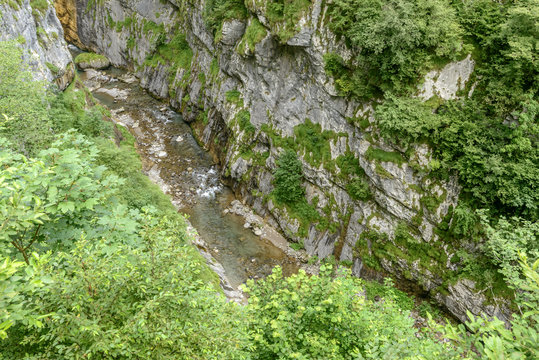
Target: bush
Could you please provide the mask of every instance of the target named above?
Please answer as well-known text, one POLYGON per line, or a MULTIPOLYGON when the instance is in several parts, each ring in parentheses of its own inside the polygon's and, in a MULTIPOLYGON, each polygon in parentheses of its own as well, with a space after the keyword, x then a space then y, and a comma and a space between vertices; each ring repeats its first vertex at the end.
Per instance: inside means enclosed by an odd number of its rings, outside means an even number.
POLYGON ((277 267, 270 276, 256 283, 248 281, 246 291, 250 297, 247 309, 252 340, 252 354, 255 359, 393 359, 399 358, 444 359, 456 358, 455 353, 450 347, 416 332, 412 326, 414 321, 407 311, 400 310, 395 302, 394 293, 387 289, 385 301, 373 302, 362 297, 363 289, 359 279, 352 277, 343 269, 332 276, 332 265, 321 265, 319 275, 308 276, 303 270, 296 274, 284 279, 281 268, 277 267))
POLYGON ((355 200, 366 200, 370 198, 371 194, 370 189, 368 184, 365 180, 359 179, 354 179, 346 185, 346 189, 349 195, 355 200))
POLYGON ((304 199, 304 195, 305 191, 302 185, 303 176, 302 165, 295 152, 288 150, 281 155, 277 161, 277 167, 273 173, 274 177, 273 182, 275 186, 274 193, 278 201, 287 204, 292 204, 304 199))

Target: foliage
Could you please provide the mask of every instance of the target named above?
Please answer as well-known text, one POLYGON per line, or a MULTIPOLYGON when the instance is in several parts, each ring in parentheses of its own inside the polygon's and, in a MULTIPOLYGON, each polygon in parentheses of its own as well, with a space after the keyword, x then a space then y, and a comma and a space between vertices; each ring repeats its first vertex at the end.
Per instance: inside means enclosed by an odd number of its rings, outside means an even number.
POLYGON ((111 242, 106 238, 92 243, 82 238, 71 252, 58 252, 46 265, 45 272, 52 274, 52 283, 46 287, 33 299, 42 312, 50 313, 41 329, 28 329, 22 343, 17 346, 7 343, 3 350, 6 355, 27 353, 29 358, 53 358, 58 359, 105 358, 187 359, 245 358, 241 349, 245 346, 246 338, 242 313, 236 304, 226 302, 223 296, 216 296, 214 287, 201 279, 201 260, 194 256, 195 248, 185 245, 185 232, 176 224, 165 219, 158 220, 147 212, 142 221, 144 227, 138 232, 142 242, 133 245, 111 242))
POLYGON ((346 189, 349 195, 355 200, 368 200, 371 196, 369 185, 366 181, 362 179, 357 178, 352 180, 346 185, 346 189))
MULTIPOLYGON (((453 58, 462 48, 460 27, 456 20, 455 12, 446 0, 416 0, 412 1, 396 0, 333 0, 330 6, 330 19, 329 28, 337 34, 344 36, 349 44, 355 49, 359 49, 352 76, 348 76, 352 84, 340 87, 345 89, 344 93, 353 93, 366 98, 371 97, 379 91, 392 89, 398 93, 406 92, 418 79, 427 68, 440 58, 453 58)), ((326 58, 326 68, 335 73, 336 67, 342 66, 339 58, 326 58)), ((341 77, 341 83, 345 77, 341 77)))
POLYGON ((246 290, 250 297, 247 310, 250 321, 249 326, 253 343, 253 356, 257 359, 371 359, 391 358, 412 359, 457 359, 456 353, 449 347, 417 332, 412 328, 413 320, 409 316, 409 312, 398 309, 389 290, 384 301, 374 302, 367 300, 361 295, 363 291, 358 279, 347 276, 342 268, 332 278, 332 266, 322 264, 319 275, 308 276, 302 270, 297 274, 284 279, 281 268, 277 267, 270 276, 256 283, 248 281, 246 290))
POLYGON ((483 211, 479 213, 486 238, 484 246, 484 251, 494 264, 500 267, 500 271, 509 284, 518 284, 520 281, 521 266, 519 263, 519 258, 524 256, 533 262, 539 259, 538 237, 539 233, 539 222, 535 222, 525 221, 519 218, 515 217, 508 220, 504 217, 500 217, 495 225, 491 225, 488 219, 488 215, 483 211))
POLYGON ((37 159, 30 159, 5 149, 0 142, 0 166, 1 170, 0 185, 0 210, 3 220, 0 226, 0 250, 7 252, 6 246, 14 246, 27 263, 33 246, 52 240, 48 236, 53 233, 57 241, 63 239, 55 228, 61 223, 72 231, 72 227, 87 221, 95 212, 96 208, 104 204, 116 190, 119 181, 117 177, 103 175, 105 168, 96 166, 97 149, 84 137, 71 132, 64 135, 52 144, 50 148, 42 151, 37 159))
POLYGON ((288 150, 281 155, 277 161, 277 167, 273 173, 274 177, 273 181, 275 186, 274 193, 278 201, 287 204, 292 204, 304 199, 304 189, 302 185, 303 176, 301 160, 299 161, 296 153, 290 150, 288 150))
POLYGON ((331 159, 331 154, 329 141, 335 137, 335 133, 328 130, 323 131, 321 125, 317 123, 313 123, 310 119, 306 119, 304 124, 300 124, 294 127, 295 140, 299 147, 304 149, 304 153, 303 157, 307 162, 316 167, 318 167, 322 164, 327 164, 331 159))
POLYGON ((193 52, 188 43, 184 33, 178 32, 167 42, 164 36, 157 39, 156 51, 144 61, 143 65, 154 67, 160 65, 171 65, 171 67, 168 71, 171 76, 176 76, 177 68, 188 69, 191 67, 193 52))
POLYGON ((249 50, 253 53, 255 49, 255 45, 261 41, 266 37, 267 33, 266 28, 262 25, 258 19, 254 18, 246 29, 244 37, 249 50))
POLYGON ((32 76, 28 69, 28 65, 21 62, 22 52, 14 42, 0 42, 0 113, 10 117, 9 127, 5 127, 2 133, 11 139, 11 146, 27 155, 35 155, 39 149, 52 141, 51 120, 47 113, 45 104, 48 96, 44 83, 33 81, 32 76))
POLYGON ((271 0, 262 2, 257 6, 264 6, 266 16, 269 22, 271 28, 276 30, 275 32, 281 43, 285 43, 294 36, 298 29, 297 25, 302 16, 311 4, 312 0, 271 0))
POLYGON ((30 265, 26 268, 24 262, 10 260, 9 258, 3 256, 0 265, 0 342, 7 337, 7 330, 16 323, 20 322, 28 326, 42 327, 41 317, 37 315, 39 310, 31 306, 27 306, 27 297, 33 294, 42 286, 49 281, 49 278, 41 274, 42 270, 39 264, 39 259, 38 255, 34 253, 30 261, 30 265))
POLYGON ((222 24, 224 21, 234 19, 244 19, 247 17, 248 13, 243 0, 206 0, 206 6, 204 10, 204 19, 208 27, 212 30, 214 34, 221 30, 222 24))
POLYGON ((487 107, 473 100, 469 100, 464 103, 457 101, 447 102, 437 115, 431 114, 427 108, 416 100, 390 98, 385 102, 376 108, 376 115, 381 133, 403 146, 422 140, 427 140, 432 143, 435 156, 441 163, 441 173, 445 172, 456 171, 466 193, 472 196, 474 205, 496 209, 501 213, 515 213, 533 219, 537 216, 539 196, 534 186, 539 180, 539 154, 535 139, 539 130, 536 119, 539 108, 538 103, 531 99, 521 105, 524 110, 513 114, 518 120, 508 123, 489 117, 487 107))

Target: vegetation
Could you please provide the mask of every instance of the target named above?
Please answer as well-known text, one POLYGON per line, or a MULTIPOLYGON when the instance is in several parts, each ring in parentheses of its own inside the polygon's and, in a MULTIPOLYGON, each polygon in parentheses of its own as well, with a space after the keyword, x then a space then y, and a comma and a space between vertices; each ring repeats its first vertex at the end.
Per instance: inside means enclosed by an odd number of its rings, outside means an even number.
POLYGON ((74 60, 75 64, 88 63, 97 62, 95 61, 108 63, 108 59, 104 56, 99 54, 92 53, 86 52, 88 53, 82 53, 76 56, 74 60))
POLYGON ((247 27, 242 41, 239 46, 239 52, 244 54, 246 45, 251 53, 255 51, 255 45, 261 41, 266 37, 267 33, 266 28, 262 25, 258 19, 254 18, 247 27))
POLYGON ((290 150, 283 153, 279 158, 277 162, 277 166, 274 172, 274 182, 275 188, 274 193, 278 201, 287 204, 292 204, 305 199, 304 198, 305 191, 302 184, 303 179, 302 164, 297 158, 297 154, 290 150))
POLYGON ((363 98, 370 98, 390 89, 399 93, 407 92, 426 70, 430 69, 441 58, 452 59, 462 50, 461 28, 457 22, 454 9, 444 0, 415 0, 411 1, 397 0, 335 0, 331 2, 329 28, 336 33, 344 37, 350 46, 361 49, 354 62, 358 65, 352 67, 344 63, 341 58, 334 54, 326 55, 326 71, 336 77, 337 87, 345 95, 353 95, 363 98))
MULTIPOLYGON (((278 267, 268 278, 247 284, 248 304, 243 307, 226 302, 219 293, 218 281, 189 242, 183 218, 175 212, 168 199, 143 176, 130 134, 106 121, 107 111, 86 101, 92 96, 76 82, 60 95, 32 79, 15 44, 0 42, 0 292, 0 358, 197 359, 381 359, 385 358, 436 359, 510 358, 529 359, 539 358, 539 253, 537 247, 538 184, 537 121, 537 0, 507 1, 476 0, 460 2, 415 0, 334 0, 329 2, 328 25, 355 53, 350 62, 333 53, 325 54, 325 66, 341 95, 367 99, 377 98, 374 123, 359 119, 359 126, 394 143, 401 151, 389 152, 370 146, 366 155, 381 176, 392 177, 379 163, 392 162, 401 166, 417 143, 431 144, 434 165, 424 170, 432 182, 457 174, 463 189, 458 207, 454 208, 434 232, 462 250, 450 255, 439 242, 424 243, 417 240, 417 219, 397 224, 393 238, 372 228, 362 233, 353 250, 369 268, 381 270, 381 259, 417 264, 417 271, 443 274, 445 282, 455 281, 463 274, 475 280, 486 296, 504 286, 517 309, 508 329, 502 321, 470 316, 467 333, 463 326, 430 324, 419 332, 410 316, 411 300, 391 287, 365 284, 341 269, 322 264, 320 275, 308 276, 302 272, 285 279, 278 267), (475 76, 459 99, 424 103, 412 97, 425 72, 471 52, 476 62, 475 76), (456 264, 462 272, 446 275, 446 263, 456 264), (470 255, 466 246, 480 249, 481 254, 470 255), (465 97, 473 82, 473 96, 465 97)), ((330 170, 354 200, 368 201, 372 195, 358 160, 351 152, 332 160, 329 142, 340 136, 308 120, 294 129, 294 137, 284 138, 268 127, 263 129, 274 145, 284 150, 275 168, 273 200, 300 221, 300 237, 312 225, 332 227, 316 209, 317 199, 306 202, 301 155, 309 165, 330 170)), ((254 4, 263 10, 273 32, 283 44, 297 32, 296 24, 311 3, 307 0, 252 1, 206 1, 204 19, 218 39, 224 20, 249 18, 247 8, 254 4)), ((184 36, 178 33, 168 41, 161 26, 145 22, 143 31, 154 36, 158 49, 143 65, 171 64, 171 74, 190 68, 193 54, 184 36)), ((227 92, 226 100, 237 106, 236 120, 242 132, 255 133, 239 91, 227 92)), ((267 31, 252 19, 242 42, 251 52, 267 31)), ((434 213, 444 196, 422 195, 421 208, 434 213)), ((211 73, 214 78, 219 69, 214 58, 211 73)), ((131 26, 130 17, 115 27, 131 26)), ((331 214, 330 204, 322 211, 331 214)))

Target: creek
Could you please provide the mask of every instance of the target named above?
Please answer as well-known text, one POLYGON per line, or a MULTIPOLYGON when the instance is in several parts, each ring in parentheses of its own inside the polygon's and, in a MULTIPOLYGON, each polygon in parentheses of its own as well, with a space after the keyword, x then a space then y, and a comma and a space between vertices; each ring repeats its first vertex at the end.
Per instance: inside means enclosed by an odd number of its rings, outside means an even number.
POLYGON ((163 102, 152 97, 140 87, 137 79, 123 70, 112 68, 105 71, 90 70, 78 73, 80 78, 99 102, 110 110, 116 122, 126 127, 136 139, 136 146, 143 164, 143 171, 168 194, 177 209, 188 216, 189 220, 208 247, 208 251, 223 266, 230 285, 236 288, 250 278, 259 278, 268 275, 274 266, 281 265, 285 274, 295 273, 299 267, 297 260, 289 256, 281 249, 255 235, 251 230, 244 228, 244 218, 224 211, 235 198, 233 193, 220 179, 220 170, 206 151, 197 143, 188 124, 163 102))

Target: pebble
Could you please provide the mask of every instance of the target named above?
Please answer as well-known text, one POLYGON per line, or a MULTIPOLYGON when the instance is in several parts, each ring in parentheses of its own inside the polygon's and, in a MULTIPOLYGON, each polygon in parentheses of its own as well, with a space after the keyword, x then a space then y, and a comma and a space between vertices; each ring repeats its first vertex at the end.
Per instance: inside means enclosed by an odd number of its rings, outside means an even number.
POLYGON ((190 167, 188 167, 187 170, 189 172, 191 172, 193 169, 190 167))
POLYGON ((254 230, 254 234, 257 236, 261 236, 262 235, 262 231, 261 230, 257 228, 257 229, 254 230))
POLYGON ((244 228, 247 229, 251 227, 251 224, 247 222, 244 224, 244 228))

